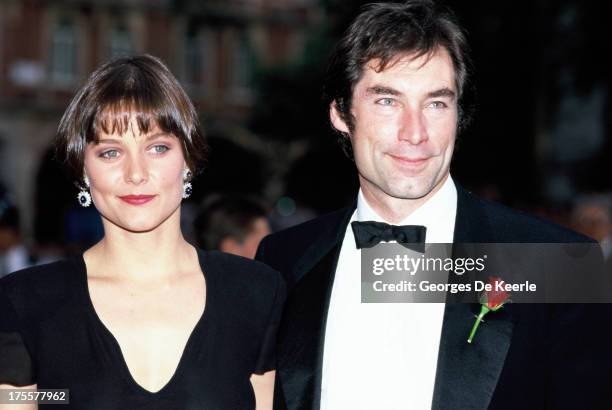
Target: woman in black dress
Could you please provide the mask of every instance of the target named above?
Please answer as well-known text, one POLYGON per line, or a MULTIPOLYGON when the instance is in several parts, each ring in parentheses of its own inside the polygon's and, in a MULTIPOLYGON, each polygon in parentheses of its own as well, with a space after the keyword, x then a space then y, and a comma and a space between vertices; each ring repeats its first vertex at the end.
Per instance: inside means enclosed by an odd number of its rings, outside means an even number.
POLYGON ((284 286, 278 273, 257 262, 221 253, 199 251, 184 240, 180 227, 180 204, 191 192, 190 180, 199 170, 206 146, 193 105, 172 74, 159 60, 149 55, 116 59, 96 70, 70 104, 61 121, 56 144, 58 157, 68 165, 81 189, 78 199, 83 207, 93 203, 101 214, 105 234, 103 239, 79 257, 14 273, 0 281, 0 385, 6 389, 16 386, 43 389, 69 389, 70 405, 57 405, 62 409, 224 409, 271 408, 274 380, 274 346, 276 330, 284 298, 284 286))

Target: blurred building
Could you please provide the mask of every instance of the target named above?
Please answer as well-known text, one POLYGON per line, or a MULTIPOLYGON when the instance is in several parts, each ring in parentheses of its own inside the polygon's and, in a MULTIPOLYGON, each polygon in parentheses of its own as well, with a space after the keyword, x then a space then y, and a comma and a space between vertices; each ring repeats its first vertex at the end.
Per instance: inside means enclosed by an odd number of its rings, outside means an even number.
POLYGON ((72 191, 54 184, 49 148, 58 122, 72 95, 92 70, 108 58, 133 53, 148 53, 161 57, 177 76, 193 99, 206 121, 221 124, 244 125, 254 103, 253 76, 258 68, 283 64, 301 55, 307 31, 321 19, 317 0, 123 0, 0 0, 0 179, 12 194, 23 216, 23 231, 27 240, 32 243, 36 221, 64 218, 53 196, 72 195, 72 191))

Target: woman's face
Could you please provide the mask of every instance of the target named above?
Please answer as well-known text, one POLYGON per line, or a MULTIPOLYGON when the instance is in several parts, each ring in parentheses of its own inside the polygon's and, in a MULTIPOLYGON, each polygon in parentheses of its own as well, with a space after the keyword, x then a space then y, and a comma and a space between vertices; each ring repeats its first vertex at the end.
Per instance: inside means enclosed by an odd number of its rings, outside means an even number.
POLYGON ((127 131, 123 135, 100 133, 98 143, 91 143, 86 147, 84 163, 86 176, 89 181, 90 191, 93 202, 105 221, 131 232, 147 232, 155 229, 171 217, 179 215, 179 209, 182 198, 184 171, 187 167, 179 139, 171 134, 164 133, 157 125, 150 127, 148 133, 140 133, 135 117, 131 116, 127 131))

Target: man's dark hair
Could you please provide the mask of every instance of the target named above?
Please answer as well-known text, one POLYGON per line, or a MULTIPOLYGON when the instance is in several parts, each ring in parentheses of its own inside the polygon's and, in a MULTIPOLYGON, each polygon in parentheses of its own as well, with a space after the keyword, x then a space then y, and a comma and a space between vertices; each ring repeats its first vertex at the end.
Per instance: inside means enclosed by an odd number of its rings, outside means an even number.
POLYGON ((15 231, 19 231, 19 212, 17 208, 8 202, 1 199, 0 197, 0 229, 10 229, 15 231))
MULTIPOLYGON (((374 58, 380 61, 377 71, 383 71, 398 55, 408 53, 415 57, 430 56, 441 46, 447 50, 453 62, 459 103, 459 128, 463 127, 468 121, 466 110, 462 109, 462 100, 467 82, 470 63, 465 35, 449 11, 438 8, 434 2, 429 0, 410 0, 402 3, 375 3, 366 5, 344 34, 331 56, 324 83, 324 101, 328 107, 334 102, 341 117, 351 132, 354 128, 354 118, 351 113, 352 95, 355 86, 362 76, 366 64, 374 58)), ((340 133, 340 142, 346 154, 352 158, 352 148, 348 136, 340 133)))
POLYGON ((196 110, 191 101, 174 76, 159 58, 148 55, 140 55, 118 58, 105 63, 93 72, 85 84, 76 94, 66 110, 60 122, 55 142, 56 157, 67 166, 72 175, 79 185, 83 185, 83 167, 86 144, 98 142, 100 132, 122 134, 126 132, 132 115, 136 117, 139 131, 147 133, 156 124, 165 132, 170 133, 180 140, 186 162, 190 170, 195 174, 201 167, 207 151, 207 144, 202 131, 196 110))
POLYGON ((239 196, 217 196, 204 203, 197 216, 194 223, 196 241, 199 247, 209 250, 219 250, 221 243, 224 239, 230 237, 241 243, 252 232, 254 222, 260 218, 266 218, 267 214, 266 209, 258 202, 247 197, 239 196))

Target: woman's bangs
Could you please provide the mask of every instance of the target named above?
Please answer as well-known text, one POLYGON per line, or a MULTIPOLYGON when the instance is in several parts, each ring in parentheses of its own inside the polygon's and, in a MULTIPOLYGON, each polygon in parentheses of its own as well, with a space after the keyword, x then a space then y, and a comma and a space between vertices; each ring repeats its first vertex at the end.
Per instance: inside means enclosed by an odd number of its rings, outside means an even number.
MULTIPOLYGON (((108 105, 100 111, 93 122, 92 139, 95 143, 99 138, 100 134, 117 135, 122 136, 128 132, 133 119, 136 120, 139 135, 147 133, 157 125, 165 132, 165 116, 161 115, 151 107, 139 107, 132 103, 128 103, 120 102, 120 103, 108 105)), ((132 131, 136 134, 136 130, 132 131)))

